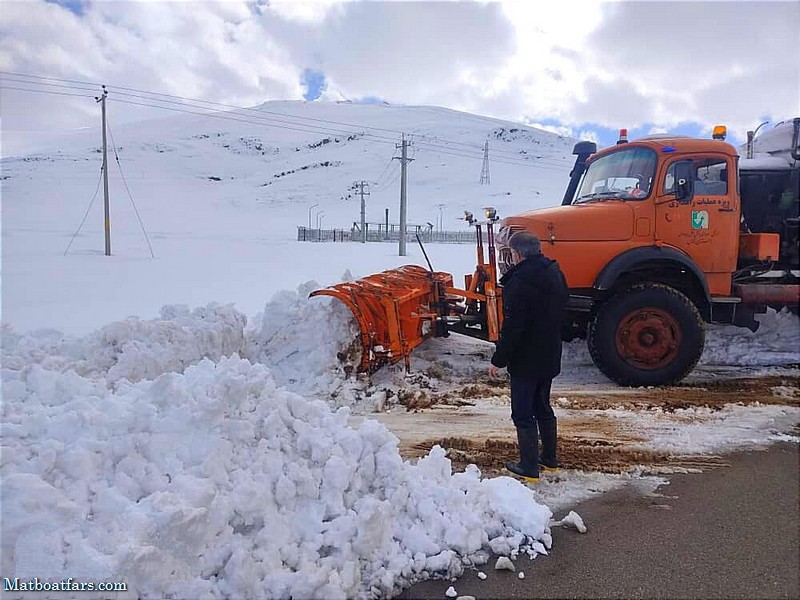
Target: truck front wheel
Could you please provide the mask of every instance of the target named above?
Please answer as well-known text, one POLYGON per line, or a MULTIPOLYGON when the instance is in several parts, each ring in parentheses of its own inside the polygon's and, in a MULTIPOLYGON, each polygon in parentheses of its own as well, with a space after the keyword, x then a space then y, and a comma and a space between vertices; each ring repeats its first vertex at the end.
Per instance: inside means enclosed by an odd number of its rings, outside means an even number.
POLYGON ((680 381, 690 373, 701 357, 704 346, 704 322, 696 307, 689 298, 677 290, 668 286, 653 283, 636 285, 612 297, 600 307, 590 323, 588 335, 588 346, 594 363, 607 376, 620 385, 635 386, 671 385, 680 381))

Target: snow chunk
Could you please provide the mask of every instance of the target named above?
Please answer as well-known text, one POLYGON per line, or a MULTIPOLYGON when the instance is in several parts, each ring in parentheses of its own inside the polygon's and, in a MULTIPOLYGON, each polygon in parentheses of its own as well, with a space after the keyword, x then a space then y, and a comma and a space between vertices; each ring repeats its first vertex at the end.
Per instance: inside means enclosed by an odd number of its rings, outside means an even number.
POLYGON ((577 531, 583 534, 587 532, 587 528, 579 514, 574 511, 570 511, 566 517, 561 520, 561 524, 565 526, 570 526, 574 527, 577 531))
POLYGON ((515 566, 511 560, 507 557, 498 557, 495 566, 495 570, 506 570, 515 571, 515 566))
POLYGON ((479 579, 483 580, 487 579, 487 575, 483 572, 482 571, 477 573, 477 575, 479 579))
POLYGON ((456 598, 458 595, 457 591, 455 590, 453 586, 450 586, 445 593, 445 595, 449 598, 456 598))
POLYGON ((520 571, 518 575, 519 580, 520 579, 524 579, 525 577, 525 573, 522 571, 520 571))

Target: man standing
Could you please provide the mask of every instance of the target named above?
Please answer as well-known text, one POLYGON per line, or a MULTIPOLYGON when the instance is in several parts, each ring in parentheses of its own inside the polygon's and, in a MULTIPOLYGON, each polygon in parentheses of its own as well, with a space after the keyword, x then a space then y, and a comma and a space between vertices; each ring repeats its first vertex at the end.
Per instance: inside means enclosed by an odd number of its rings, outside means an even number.
POLYGON ((503 324, 489 370, 491 376, 496 377, 500 368, 507 367, 511 381, 512 418, 517 432, 520 461, 505 463, 508 470, 531 481, 538 481, 540 467, 549 470, 556 470, 557 423, 550 401, 551 380, 560 373, 562 348, 561 327, 568 294, 566 280, 557 263, 542 255, 540 239, 529 232, 517 232, 509 240, 513 266, 500 280, 503 290, 503 324), (539 458, 538 433, 542 438, 542 452, 539 458))

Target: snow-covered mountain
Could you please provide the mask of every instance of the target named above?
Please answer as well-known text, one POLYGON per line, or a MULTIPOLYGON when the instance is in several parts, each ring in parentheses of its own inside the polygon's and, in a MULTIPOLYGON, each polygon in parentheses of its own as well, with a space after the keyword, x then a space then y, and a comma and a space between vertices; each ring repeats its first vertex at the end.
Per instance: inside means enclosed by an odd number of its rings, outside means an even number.
MULTIPOLYGON (((113 97, 109 102, 109 183, 113 258, 104 258, 100 127, 72 134, 50 151, 2 159, 3 319, 23 329, 45 326, 83 332, 128 315, 155 316, 164 303, 205 304, 210 301, 232 302, 249 314, 260 309, 273 292, 313 279, 328 285, 349 268, 357 275, 368 274, 350 257, 370 254, 378 270, 422 259, 415 247, 401 260, 392 244, 342 245, 291 244, 300 225, 349 229, 360 217, 360 202, 352 184, 363 179, 371 183, 366 212, 367 221, 384 222, 387 207, 391 223, 399 222, 399 144, 403 133, 409 141, 408 223, 441 225, 446 230, 466 229, 462 212, 495 205, 501 216, 559 203, 571 165, 573 140, 517 124, 429 106, 411 107, 342 103, 269 102, 252 109, 206 114, 184 114, 166 110, 164 119, 129 125, 115 125, 113 97), (490 185, 480 185, 484 141, 489 140, 490 185), (64 252, 83 218, 87 219, 65 257, 64 252), (139 216, 157 259, 151 259, 139 216)), ((475 254, 467 247, 432 249, 436 269, 470 272, 475 254)))

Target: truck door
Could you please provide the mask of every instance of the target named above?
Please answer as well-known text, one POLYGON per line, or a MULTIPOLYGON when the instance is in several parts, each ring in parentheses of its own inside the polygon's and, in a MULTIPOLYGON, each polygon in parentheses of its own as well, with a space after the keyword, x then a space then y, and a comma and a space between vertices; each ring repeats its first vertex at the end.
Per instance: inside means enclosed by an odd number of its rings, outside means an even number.
POLYGON ((736 164, 730 156, 683 156, 666 165, 656 198, 656 240, 674 246, 687 253, 706 275, 710 292, 714 295, 730 295, 731 273, 735 270, 737 261, 740 212, 736 187, 736 164))

